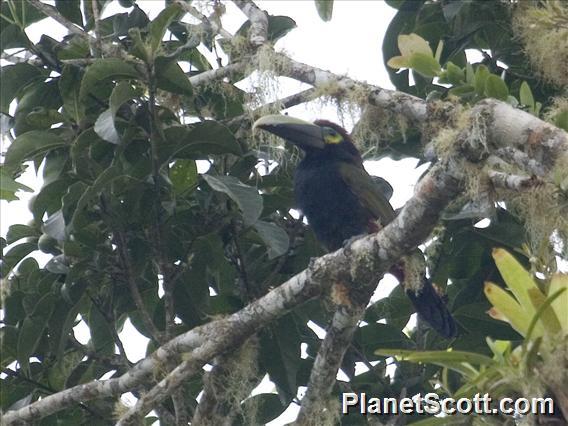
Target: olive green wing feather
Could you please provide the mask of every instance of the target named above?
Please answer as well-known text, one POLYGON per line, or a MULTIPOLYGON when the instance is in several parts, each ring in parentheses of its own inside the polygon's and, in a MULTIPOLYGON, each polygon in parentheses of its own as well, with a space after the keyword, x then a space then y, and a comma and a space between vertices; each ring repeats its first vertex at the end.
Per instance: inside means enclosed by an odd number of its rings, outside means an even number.
POLYGON ((388 200, 388 193, 393 188, 385 181, 386 185, 377 183, 362 167, 351 164, 340 164, 340 173, 347 185, 360 201, 362 205, 374 219, 379 219, 384 226, 395 218, 395 212, 388 200), (387 192, 386 197, 383 191, 387 192))

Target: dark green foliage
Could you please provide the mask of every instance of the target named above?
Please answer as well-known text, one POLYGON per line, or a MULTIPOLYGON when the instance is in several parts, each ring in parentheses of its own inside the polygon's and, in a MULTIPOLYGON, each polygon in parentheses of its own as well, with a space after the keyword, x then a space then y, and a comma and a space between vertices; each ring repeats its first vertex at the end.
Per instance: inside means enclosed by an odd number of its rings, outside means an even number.
MULTIPOLYGON (((296 156, 286 151, 270 174, 261 177, 256 165, 275 151, 249 144, 252 136, 228 121, 245 113, 246 97, 232 79, 194 87, 188 79, 213 67, 196 48, 200 43, 212 49, 212 35, 182 21, 179 5, 167 0, 163 12, 151 21, 134 0, 120 0, 124 11, 102 20, 98 29, 105 42, 118 44, 128 52, 127 57, 93 56, 88 42, 75 34, 58 41, 46 36, 33 45, 23 30, 45 16, 26 1, 3 1, 0 8, 1 51, 17 48, 33 53, 34 61, 1 67, 0 111, 14 140, 8 148, 0 172, 2 200, 15 200, 17 191, 30 189, 16 181, 26 169, 42 171, 43 184, 28 205, 34 219, 30 223, 13 225, 1 240, 2 318, 0 337, 3 373, 0 410, 15 409, 77 384, 124 373, 132 365, 116 350, 117 336, 128 321, 149 340, 148 354, 160 345, 157 334, 167 330, 170 338, 222 315, 230 315, 306 268, 311 258, 324 253, 310 228, 289 213, 294 206, 291 175, 296 156), (166 326, 166 303, 161 289, 167 286, 173 293, 173 312, 180 322, 166 326), (80 322, 90 331, 90 342, 82 344, 71 331, 80 322), (47 259, 43 267, 33 258, 40 250, 47 259), (136 287, 146 315, 132 293, 136 287)), ((485 96, 487 88, 501 98, 520 93, 521 104, 535 108, 538 102, 546 106, 552 90, 533 76, 511 32, 507 2, 435 2, 389 0, 398 11, 387 32, 383 48, 385 61, 398 54, 396 36, 415 32, 435 46, 440 38, 446 42, 440 63, 448 71, 447 80, 474 95, 485 96), (473 68, 482 75, 486 66, 492 81, 477 92, 466 84, 465 48, 490 49, 491 54, 473 68), (510 66, 505 82, 492 78, 501 72, 497 60, 510 66)), ((501 281, 489 254, 494 246, 504 246, 522 257, 523 227, 505 210, 498 210, 489 228, 475 228, 475 219, 446 220, 435 251, 428 254, 432 281, 446 289, 461 332, 452 347, 478 352, 486 351, 485 335, 500 339, 518 339, 514 331, 484 314, 489 307, 481 289, 485 280, 501 281)), ((445 350, 448 341, 419 327, 408 335, 402 332, 412 312, 410 303, 398 286, 388 297, 371 304, 342 367, 353 391, 394 397, 432 390, 432 381, 441 377, 441 368, 400 362, 393 378, 386 376, 387 358, 374 353, 379 348, 445 350), (374 361, 372 370, 354 376, 354 363, 374 361)), ((325 329, 331 313, 326 303, 314 299, 264 328, 259 337, 259 374, 269 374, 279 394, 261 394, 242 401, 243 413, 255 405, 260 424, 276 418, 296 397, 299 386, 305 386, 321 341, 307 324, 309 320, 325 329)), ((96 400, 58 412, 37 424, 114 424, 115 400, 96 400)), ((78 0, 55 0, 55 10, 79 27, 91 31, 94 27, 92 8, 78 0)), ((446 89, 415 73, 415 85, 409 85, 409 71, 388 70, 397 89, 423 97, 446 89)), ((386 154, 394 158, 422 156, 420 134, 409 132, 394 138, 386 154)), ((269 39, 275 42, 296 26, 294 20, 284 16, 269 16, 269 39)), ((186 406, 195 408, 204 381, 197 376, 185 385, 186 406)), ((316 1, 321 18, 330 20, 333 1, 316 1)), ((240 59, 245 49, 228 53, 232 62, 240 59)), ((343 424, 358 424, 359 416, 349 416, 343 424)), ((245 36, 250 24, 244 24, 237 34, 245 36)), ((96 0, 101 11, 108 2, 96 0)), ((163 405, 171 411, 171 400, 163 405)))

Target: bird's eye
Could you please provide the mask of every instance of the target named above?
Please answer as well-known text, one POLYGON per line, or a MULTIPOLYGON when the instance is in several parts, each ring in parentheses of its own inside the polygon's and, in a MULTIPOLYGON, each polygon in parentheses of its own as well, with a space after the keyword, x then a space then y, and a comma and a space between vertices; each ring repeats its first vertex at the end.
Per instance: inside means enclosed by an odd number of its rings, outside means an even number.
POLYGON ((340 143, 343 139, 341 135, 334 129, 330 127, 323 127, 322 131, 324 136, 324 139, 327 144, 336 144, 340 143))
POLYGON ((333 128, 329 127, 325 127, 324 126, 323 131, 326 136, 328 135, 334 137, 332 136, 337 136, 338 134, 333 128))

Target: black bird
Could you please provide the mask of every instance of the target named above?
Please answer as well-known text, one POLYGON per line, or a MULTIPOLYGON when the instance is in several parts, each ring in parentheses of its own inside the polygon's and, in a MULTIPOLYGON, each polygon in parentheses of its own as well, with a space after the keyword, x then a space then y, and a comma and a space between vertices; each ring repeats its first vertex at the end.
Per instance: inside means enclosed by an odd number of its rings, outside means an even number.
MULTIPOLYGON (((325 120, 318 120, 313 123, 282 115, 267 115, 254 122, 254 128, 259 128, 281 137, 301 148, 306 153, 296 170, 294 180, 294 191, 297 205, 307 218, 319 241, 330 251, 339 249, 350 239, 359 235, 376 232, 380 229, 377 219, 382 227, 394 219, 396 215, 388 200, 374 180, 364 169, 361 155, 348 134, 342 127, 325 120)), ((441 335, 448 338, 456 336, 456 325, 444 302, 426 276, 422 274, 422 288, 416 291, 408 289, 406 291, 420 317, 430 324, 441 335)), ((391 272, 404 284, 404 266, 400 264, 392 266, 391 272)), ((418 250, 407 258, 422 255, 418 250)))

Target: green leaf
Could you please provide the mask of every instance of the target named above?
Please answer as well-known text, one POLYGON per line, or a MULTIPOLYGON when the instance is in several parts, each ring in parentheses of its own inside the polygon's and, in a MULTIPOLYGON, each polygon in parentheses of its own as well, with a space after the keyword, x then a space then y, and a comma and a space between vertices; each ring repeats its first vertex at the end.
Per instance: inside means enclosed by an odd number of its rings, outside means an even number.
POLYGON ((403 34, 399 35, 397 40, 399 49, 402 55, 402 56, 410 58, 413 55, 419 53, 433 58, 434 56, 433 52, 428 42, 417 34, 412 33, 407 35, 403 34))
POLYGON ((128 30, 128 34, 131 40, 132 40, 132 44, 129 50, 129 53, 145 62, 149 62, 150 53, 147 44, 143 41, 141 31, 139 27, 135 27, 128 30))
POLYGON ((289 245, 289 238, 287 233, 280 227, 273 223, 258 220, 253 225, 257 232, 268 248, 269 260, 282 255, 287 252, 289 245))
MULTIPOLYGON (((5 51, 6 49, 19 48, 28 48, 32 43, 28 38, 25 32, 21 28, 14 24, 1 25, 7 21, 1 20, 4 22, 0 22, 0 50, 5 51)), ((3 4, 7 4, 4 1, 3 4)))
POLYGON ((301 362, 300 353, 300 336, 292 315, 289 314, 274 322, 270 329, 261 334, 261 341, 260 356, 262 363, 269 375, 271 379, 276 385, 282 402, 287 405, 296 394, 297 388, 297 382, 296 377, 301 362))
POLYGON ((156 79, 157 87, 163 90, 188 96, 192 96, 193 89, 188 76, 183 71, 176 61, 163 58, 157 58, 155 64, 156 79))
POLYGON ((84 99, 89 93, 93 93, 98 83, 105 80, 138 79, 141 77, 134 66, 118 58, 109 58, 107 59, 98 59, 88 67, 81 83, 80 93, 80 97, 84 99))
POLYGON ((451 62, 448 62, 446 66, 446 77, 448 82, 454 85, 461 84, 465 82, 465 74, 462 69, 451 62))
MULTIPOLYGON (((565 109, 560 111, 554 116, 553 121, 556 126, 568 132, 568 109, 565 109)), ((538 115, 538 111, 535 111, 535 115, 538 115)))
POLYGON ((318 14, 323 21, 327 22, 331 20, 333 11, 333 0, 315 0, 315 4, 318 14))
POLYGON ((81 9, 80 0, 55 0, 55 6, 61 15, 66 18, 70 21, 80 26, 83 26, 81 9))
POLYGON ((488 69, 485 65, 479 65, 476 70, 474 76, 474 82, 475 90, 479 96, 483 96, 485 92, 486 81, 490 73, 488 69))
POLYGON ((269 41, 275 42, 284 36, 293 29, 297 27, 296 22, 291 18, 287 16, 280 16, 278 15, 274 16, 270 15, 268 18, 268 32, 267 36, 269 41))
POLYGON ((534 109, 534 98, 531 90, 530 87, 526 81, 522 81, 519 92, 519 99, 521 104, 526 106, 530 108, 530 109, 534 109))
POLYGON ((114 341, 113 336, 110 330, 111 325, 107 321, 100 311, 101 307, 96 306, 92 304, 89 311, 87 323, 88 323, 91 337, 91 342, 96 352, 100 354, 114 354, 114 341))
POLYGON ((160 14, 149 24, 149 37, 151 54, 155 56, 161 44, 167 28, 170 24, 181 12, 181 6, 177 3, 169 6, 160 12, 160 14))
POLYGON ((502 340, 518 340, 522 337, 511 328, 509 324, 492 318, 486 313, 488 306, 487 302, 471 303, 461 306, 452 312, 452 314, 458 323, 464 327, 470 333, 476 333, 502 340))
POLYGON ((487 76, 485 83, 485 95, 499 100, 506 101, 509 95, 509 91, 507 86, 505 82, 498 76, 492 74, 487 76))
POLYGON ((55 124, 62 123, 65 119, 63 115, 57 111, 52 109, 46 109, 42 107, 37 107, 26 116, 26 122, 36 129, 47 129, 51 128, 55 124))
POLYGON ((133 98, 137 96, 136 90, 127 82, 120 82, 112 91, 109 102, 109 108, 99 115, 94 125, 94 131, 103 139, 114 144, 120 144, 120 138, 115 125, 116 114, 121 106, 133 98))
MULTIPOLYGON (((486 282, 484 288, 485 295, 494 307, 490 312, 490 315, 494 318, 509 322, 514 329, 518 331, 521 335, 525 336, 527 332, 532 316, 528 316, 527 313, 511 295, 494 283, 486 282)), ((542 337, 542 328, 540 328, 538 335, 542 337)))
POLYGON ((381 299, 376 302, 367 309, 365 315, 365 321, 374 323, 384 318, 388 324, 400 330, 406 325, 411 315, 414 311, 411 303, 401 286, 396 286, 388 296, 381 299))
POLYGON ((36 228, 26 225, 20 224, 16 224, 10 226, 6 235, 6 240, 9 245, 23 238, 31 237, 35 237, 39 236, 39 232, 36 228))
POLYGON ((432 55, 425 54, 421 53, 415 53, 410 56, 409 61, 410 67, 422 75, 426 77, 432 78, 438 75, 441 71, 440 65, 432 55))
MULTIPOLYGON (((286 408, 286 406, 282 404, 277 394, 269 393, 262 393, 246 399, 242 404, 242 413, 251 413, 255 411, 256 415, 254 418, 256 424, 266 424, 278 417, 286 408)), ((246 416, 244 420, 247 420, 246 416)))
POLYGON ((115 127, 114 122, 114 116, 111 110, 107 109, 99 115, 95 123, 93 128, 97 135, 103 139, 114 144, 120 144, 120 138, 115 127))
POLYGON ((465 363, 475 365, 491 365, 495 363, 493 359, 481 354, 461 351, 419 351, 411 350, 389 349, 380 349, 375 352, 376 354, 384 356, 392 356, 402 361, 430 363, 442 366, 448 366, 456 363, 460 364, 465 363))
POLYGON ((566 308, 568 305, 568 274, 558 274, 558 273, 552 276, 548 292, 549 296, 557 293, 560 291, 564 290, 556 299, 552 301, 552 307, 558 318, 564 334, 568 334, 568 315, 566 315, 566 308))
POLYGON ((77 220, 80 214, 87 205, 87 204, 93 197, 97 195, 112 181, 122 175, 122 172, 118 166, 110 166, 100 174, 93 184, 86 190, 79 200, 72 218, 69 225, 74 228, 77 220))
POLYGON ((374 323, 362 327, 358 327, 355 333, 355 340, 365 355, 369 359, 376 359, 376 349, 385 347, 394 348, 412 348, 414 344, 400 329, 390 324, 374 323))
POLYGON ((205 174, 203 177, 208 184, 216 191, 225 193, 238 205, 243 214, 244 223, 251 226, 259 217, 262 210, 263 203, 262 198, 258 192, 257 188, 246 185, 236 178, 232 176, 214 176, 205 174))
MULTIPOLYGON (((287 16, 274 15, 268 15, 268 25, 267 38, 274 43, 275 42, 297 26, 294 20, 287 16)), ((250 20, 247 20, 239 29, 235 35, 246 37, 251 25, 250 20)), ((231 57, 234 59, 238 52, 234 52, 230 42, 227 50, 231 52, 231 57)))
POLYGON ((18 94, 21 89, 31 82, 35 81, 42 78, 42 73, 40 69, 27 63, 20 63, 13 65, 5 65, 0 68, 0 80, 3 82, 0 85, 0 112, 8 114, 10 104, 18 94))
POLYGON ((194 160, 190 160, 178 159, 170 169, 170 179, 173 185, 175 194, 180 195, 187 191, 192 190, 197 187, 198 179, 197 167, 194 160))
POLYGON ((4 254, 2 261, 2 269, 0 275, 0 277, 4 278, 8 276, 11 271, 19 262, 33 251, 37 250, 37 243, 33 242, 25 242, 12 247, 11 247, 9 251, 4 254))
POLYGON ((190 127, 182 126, 173 126, 165 130, 166 141, 158 147, 160 154, 160 161, 163 163, 171 160, 175 158, 207 158, 211 154, 224 154, 228 153, 240 155, 242 151, 235 137, 229 129, 216 121, 209 120, 204 122, 194 124, 190 127))
POLYGON ((536 311, 529 295, 529 290, 533 289, 540 292, 540 291, 530 273, 507 251, 503 249, 494 249, 492 255, 502 277, 509 288, 528 316, 532 318, 536 311))
POLYGON ((5 168, 0 166, 0 199, 11 201, 19 199, 15 194, 19 191, 32 192, 33 190, 27 186, 18 182, 12 178, 11 174, 5 170, 5 168))
POLYGON ((55 307, 55 299, 52 294, 47 294, 38 300, 29 316, 24 319, 18 338, 17 355, 18 360, 25 371, 29 371, 29 358, 34 354, 43 335, 55 307))
POLYGON ((59 241, 65 240, 66 236, 66 230, 65 223, 62 211, 58 209, 58 211, 51 215, 47 219, 42 227, 42 231, 46 234, 55 239, 59 241))
POLYGON ((410 62, 409 58, 402 56, 394 56, 387 61, 387 65, 390 67, 395 69, 408 68, 410 67, 410 62))
MULTIPOLYGON (((567 288, 563 288, 553 293, 549 292, 549 296, 545 299, 542 298, 542 293, 535 291, 529 291, 530 297, 537 296, 532 299, 534 304, 537 309, 535 316, 532 318, 527 331, 525 344, 530 339, 538 321, 540 321, 545 331, 551 336, 559 335, 559 333, 562 329, 561 320, 556 314, 553 308, 551 308, 552 303, 564 293, 566 292, 567 288)), ((564 312, 562 315, 567 316, 564 312)))

